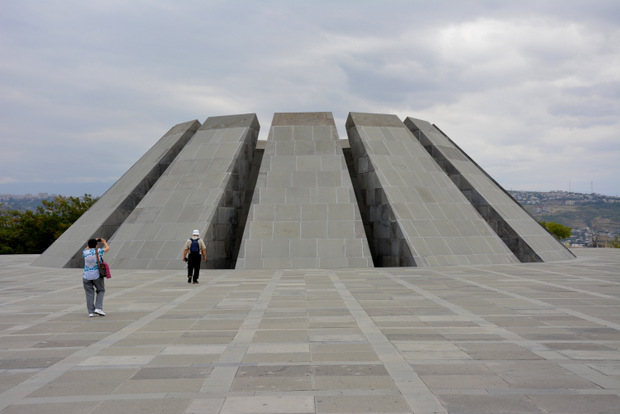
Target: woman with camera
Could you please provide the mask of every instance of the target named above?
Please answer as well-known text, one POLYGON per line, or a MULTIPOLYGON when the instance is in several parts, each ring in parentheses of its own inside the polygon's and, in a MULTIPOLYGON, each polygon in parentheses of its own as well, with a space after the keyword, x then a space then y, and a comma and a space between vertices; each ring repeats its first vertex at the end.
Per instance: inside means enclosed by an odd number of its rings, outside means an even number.
POLYGON ((103 301, 105 290, 104 278, 100 277, 99 268, 99 263, 103 258, 104 254, 110 249, 105 239, 99 238, 88 240, 88 247, 83 250, 84 265, 83 278, 83 284, 86 296, 86 301, 89 317, 94 317, 95 315, 104 316, 103 307, 103 301), (99 243, 103 244, 104 248, 97 248, 99 243))

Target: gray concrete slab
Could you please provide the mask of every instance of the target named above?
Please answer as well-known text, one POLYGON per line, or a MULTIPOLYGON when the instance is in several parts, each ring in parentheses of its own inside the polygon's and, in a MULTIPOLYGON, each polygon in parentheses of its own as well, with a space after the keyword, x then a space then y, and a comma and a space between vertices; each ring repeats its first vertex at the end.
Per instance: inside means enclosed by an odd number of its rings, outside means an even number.
POLYGON ((519 261, 481 217, 471 204, 399 119, 395 115, 350 113, 346 123, 353 163, 352 174, 375 265, 380 266, 412 266, 427 267, 447 265, 505 264, 519 261))
POLYGON ((275 113, 268 137, 236 265, 236 269, 308 269, 373 267, 373 263, 352 184, 338 137, 332 114, 322 112, 318 113, 275 113))
POLYGON ((564 260, 570 259, 574 257, 571 252, 558 241, 547 231, 539 225, 535 219, 494 180, 447 136, 435 126, 426 121, 408 117, 404 122, 418 140, 427 150, 441 167, 511 250, 522 262, 564 260))
POLYGON ((194 229, 198 229, 201 237, 206 244, 207 260, 203 267, 214 268, 229 268, 233 266, 237 241, 243 221, 240 217, 246 194, 258 134, 259 124, 255 114, 209 117, 184 147, 164 173, 123 223, 110 241, 119 247, 106 255, 107 262, 113 267, 164 269, 183 269, 182 254, 185 244, 194 229))
POLYGON ((88 318, 79 270, 31 266, 37 255, 0 256, 0 413, 149 413, 175 414, 300 413, 618 413, 620 399, 620 249, 580 249, 573 260, 524 264, 358 269, 202 270, 200 285, 187 285, 184 270, 113 269, 113 278, 106 281, 105 317, 88 318))

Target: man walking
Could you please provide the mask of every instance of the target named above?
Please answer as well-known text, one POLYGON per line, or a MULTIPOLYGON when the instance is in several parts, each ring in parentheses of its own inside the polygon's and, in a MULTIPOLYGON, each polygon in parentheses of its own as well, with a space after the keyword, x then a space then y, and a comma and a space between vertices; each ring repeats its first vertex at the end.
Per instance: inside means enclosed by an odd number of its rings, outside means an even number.
POLYGON ((199 237, 199 230, 195 229, 191 238, 187 240, 183 254, 183 260, 188 263, 187 270, 188 268, 188 283, 191 283, 198 284, 201 255, 202 252, 202 260, 206 262, 206 247, 203 241, 199 237))

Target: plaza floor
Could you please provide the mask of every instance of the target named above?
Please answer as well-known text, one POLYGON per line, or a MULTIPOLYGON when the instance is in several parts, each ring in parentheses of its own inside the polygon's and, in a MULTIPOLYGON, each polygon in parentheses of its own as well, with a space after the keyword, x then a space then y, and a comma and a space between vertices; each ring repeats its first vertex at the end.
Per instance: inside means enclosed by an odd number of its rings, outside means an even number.
POLYGON ((620 413, 620 249, 577 249, 578 259, 557 263, 455 267, 256 271, 201 270, 200 285, 188 284, 181 261, 178 271, 144 271, 113 269, 113 277, 106 282, 105 317, 88 318, 80 269, 55 269, 30 266, 36 255, 0 256, 0 413, 122 414, 127 413, 205 414, 332 413, 620 413))

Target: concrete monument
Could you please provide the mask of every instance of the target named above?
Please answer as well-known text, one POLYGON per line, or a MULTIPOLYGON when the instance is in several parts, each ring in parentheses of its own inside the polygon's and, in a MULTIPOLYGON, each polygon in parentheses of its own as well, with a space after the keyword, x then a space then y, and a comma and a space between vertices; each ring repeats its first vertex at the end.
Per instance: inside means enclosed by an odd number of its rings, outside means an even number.
POLYGON ((348 141, 339 139, 332 114, 327 112, 308 113, 275 113, 266 143, 257 145, 259 123, 255 114, 210 117, 202 125, 196 120, 174 126, 91 207, 87 212, 33 263, 41 267, 82 267, 81 252, 88 238, 105 236, 112 247, 106 258, 113 268, 182 270, 181 251, 192 230, 199 229, 207 247, 207 268, 268 269, 310 269, 497 264, 568 260, 575 256, 537 223, 511 196, 435 125, 410 117, 403 122, 395 115, 350 113, 346 123, 348 141))

